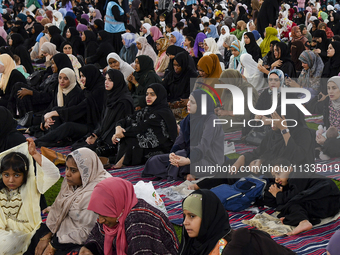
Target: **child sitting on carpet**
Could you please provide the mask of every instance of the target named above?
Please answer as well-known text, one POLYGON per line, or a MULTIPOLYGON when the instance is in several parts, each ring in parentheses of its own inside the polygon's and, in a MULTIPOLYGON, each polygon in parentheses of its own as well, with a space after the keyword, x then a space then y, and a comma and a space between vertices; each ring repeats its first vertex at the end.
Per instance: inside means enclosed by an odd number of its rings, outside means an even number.
POLYGON ((272 174, 275 179, 275 183, 269 187, 269 192, 276 198, 277 206, 276 210, 281 212, 278 216, 283 224, 297 226, 293 231, 288 233, 288 235, 295 235, 308 230, 312 229, 313 225, 320 223, 321 219, 333 216, 339 212, 340 206, 340 191, 332 180, 319 175, 315 174, 313 169, 303 168, 305 169, 294 168, 288 160, 282 158, 278 158, 272 162, 272 174))
POLYGON ((0 174, 1 172, 0 181, 0 248, 1 254, 21 254, 25 253, 30 243, 32 237, 36 232, 40 225, 41 221, 41 209, 39 205, 41 194, 45 193, 60 177, 59 170, 53 163, 37 152, 33 139, 28 139, 28 145, 25 143, 3 152, 0 155, 1 161, 0 174), (36 162, 36 168, 34 167, 33 158, 36 162))

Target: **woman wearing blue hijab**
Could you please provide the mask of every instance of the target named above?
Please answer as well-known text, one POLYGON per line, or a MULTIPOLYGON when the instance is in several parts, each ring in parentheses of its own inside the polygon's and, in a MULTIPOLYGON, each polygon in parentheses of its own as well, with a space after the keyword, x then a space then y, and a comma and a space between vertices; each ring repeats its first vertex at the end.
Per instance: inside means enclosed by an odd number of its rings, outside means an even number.
POLYGON ((212 38, 216 39, 219 38, 219 35, 218 35, 216 27, 213 25, 209 25, 208 30, 207 38, 212 38))
POLYGON ((170 37, 170 41, 173 45, 178 46, 183 48, 184 46, 184 41, 185 39, 182 34, 176 31, 172 32, 170 37))

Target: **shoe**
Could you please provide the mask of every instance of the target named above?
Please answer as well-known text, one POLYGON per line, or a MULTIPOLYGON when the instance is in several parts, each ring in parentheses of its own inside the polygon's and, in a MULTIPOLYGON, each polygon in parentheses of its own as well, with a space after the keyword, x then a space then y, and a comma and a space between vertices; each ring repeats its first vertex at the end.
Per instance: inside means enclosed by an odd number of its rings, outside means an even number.
POLYGON ((24 117, 18 120, 18 124, 23 127, 27 127, 31 126, 33 117, 33 111, 29 111, 31 112, 27 112, 24 117))

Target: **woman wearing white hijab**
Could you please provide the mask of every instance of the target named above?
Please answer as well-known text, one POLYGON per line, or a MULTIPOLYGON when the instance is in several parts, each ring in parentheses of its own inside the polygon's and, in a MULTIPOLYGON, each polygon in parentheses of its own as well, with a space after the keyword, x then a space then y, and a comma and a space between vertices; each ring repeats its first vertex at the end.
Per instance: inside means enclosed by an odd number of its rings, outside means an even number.
POLYGON ((133 73, 135 70, 126 62, 121 59, 118 54, 114 53, 110 53, 107 57, 107 64, 108 62, 107 70, 111 69, 115 69, 120 71, 123 75, 126 82, 127 83, 128 83, 127 79, 129 75, 133 73))
POLYGON ((259 64, 258 63, 254 61, 251 55, 247 53, 243 53, 240 58, 240 62, 244 70, 243 74, 246 78, 249 83, 253 85, 256 90, 259 90, 265 87, 265 80, 262 72, 258 70, 257 65, 259 64))
POLYGON ((65 24, 63 20, 63 14, 58 11, 54 11, 53 14, 53 19, 52 24, 56 26, 61 30, 61 33, 62 35, 64 30, 65 24))
POLYGON ((225 70, 225 67, 223 58, 219 50, 216 42, 214 38, 208 38, 204 39, 204 48, 205 52, 203 56, 212 54, 216 54, 218 56, 220 63, 222 71, 225 70))
POLYGON ((228 26, 224 25, 226 26, 222 26, 220 31, 221 31, 220 37, 219 38, 217 42, 217 47, 221 55, 224 56, 225 47, 223 45, 225 41, 226 38, 230 35, 230 31, 228 26))
MULTIPOLYGON (((136 39, 136 45, 138 49, 138 51, 136 57, 142 55, 146 55, 150 57, 153 61, 155 64, 157 60, 157 55, 154 50, 152 46, 150 45, 145 37, 140 37, 136 39)), ((132 64, 131 65, 132 67, 132 64)))

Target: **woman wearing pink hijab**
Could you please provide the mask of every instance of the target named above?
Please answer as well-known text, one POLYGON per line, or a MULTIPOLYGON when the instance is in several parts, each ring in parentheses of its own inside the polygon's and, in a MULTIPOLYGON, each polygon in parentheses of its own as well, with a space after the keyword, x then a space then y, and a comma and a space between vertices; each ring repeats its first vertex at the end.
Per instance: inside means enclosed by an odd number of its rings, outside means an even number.
POLYGON ((150 29, 150 33, 155 43, 159 38, 163 37, 163 36, 159 28, 155 26, 152 26, 150 29))
POLYGON ((4 25, 3 21, 1 19, 0 21, 0 35, 5 41, 6 43, 7 41, 7 34, 3 27, 4 25))
POLYGON ((96 225, 91 232, 88 239, 80 250, 79 254, 86 253, 110 255, 116 254, 118 255, 133 254, 142 251, 148 254, 177 254, 178 250, 178 241, 173 226, 165 215, 159 210, 155 208, 143 200, 136 197, 133 186, 129 181, 116 177, 112 177, 97 184, 91 196, 88 210, 93 211, 99 215, 96 225))

